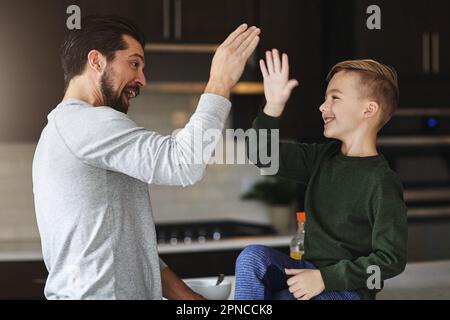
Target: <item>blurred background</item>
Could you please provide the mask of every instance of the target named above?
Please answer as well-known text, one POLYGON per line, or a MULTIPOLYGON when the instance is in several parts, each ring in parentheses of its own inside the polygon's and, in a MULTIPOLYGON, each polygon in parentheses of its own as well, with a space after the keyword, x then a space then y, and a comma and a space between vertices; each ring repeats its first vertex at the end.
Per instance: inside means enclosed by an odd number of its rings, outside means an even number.
MULTIPOLYGON (((377 147, 403 181, 409 221, 408 268, 405 276, 434 268, 434 279, 427 276, 400 279, 387 297, 413 297, 414 292, 426 292, 429 297, 447 297, 450 290, 450 153, 450 2, 443 0, 414 1, 360 0, 329 1, 325 0, 83 0, 74 1, 58 0, 34 1, 0 1, 0 95, 1 99, 0 114, 0 298, 42 298, 46 274, 34 212, 31 171, 34 150, 49 113, 63 98, 63 77, 59 59, 59 49, 68 17, 67 6, 74 4, 79 6, 82 14, 117 14, 133 18, 146 34, 146 73, 148 85, 131 104, 129 115, 134 121, 150 130, 168 134, 185 124, 194 110, 208 78, 210 63, 215 49, 235 27, 244 22, 262 28, 260 45, 248 62, 243 77, 232 93, 233 107, 226 127, 248 129, 264 101, 262 83, 258 63, 265 50, 276 48, 289 54, 292 77, 299 80, 301 86, 295 90, 282 118, 281 137, 286 140, 324 143, 322 117, 317 109, 323 100, 327 71, 338 61, 357 58, 372 58, 394 66, 399 74, 400 106, 393 119, 381 132, 377 147), (381 20, 380 29, 369 29, 367 8, 372 5, 379 6, 381 20)), ((304 185, 288 185, 285 181, 264 179, 253 165, 215 165, 208 168, 205 178, 197 185, 185 188, 149 186, 161 255, 176 273, 184 277, 212 276, 221 272, 233 275, 236 256, 246 244, 261 243, 286 251, 295 230, 295 212, 303 210, 304 185)))

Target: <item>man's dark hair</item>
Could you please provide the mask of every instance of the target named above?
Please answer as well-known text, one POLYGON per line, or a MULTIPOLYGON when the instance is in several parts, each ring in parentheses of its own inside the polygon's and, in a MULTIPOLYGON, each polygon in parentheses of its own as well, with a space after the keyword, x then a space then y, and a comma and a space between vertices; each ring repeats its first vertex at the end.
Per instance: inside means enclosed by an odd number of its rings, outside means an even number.
POLYGON ((92 50, 97 50, 106 56, 108 62, 114 59, 116 51, 127 49, 127 45, 123 39, 122 35, 128 35, 136 39, 145 48, 145 39, 143 34, 136 24, 130 20, 119 16, 104 16, 90 15, 82 18, 81 23, 81 29, 67 30, 61 50, 61 61, 64 74, 65 89, 67 89, 69 83, 72 78, 82 73, 86 65, 88 53, 92 50))

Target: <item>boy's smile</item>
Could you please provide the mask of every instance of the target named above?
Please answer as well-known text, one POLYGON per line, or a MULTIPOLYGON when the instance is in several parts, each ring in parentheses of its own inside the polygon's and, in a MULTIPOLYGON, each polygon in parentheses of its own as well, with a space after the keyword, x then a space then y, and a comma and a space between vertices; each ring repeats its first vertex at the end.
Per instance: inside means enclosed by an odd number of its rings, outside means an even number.
POLYGON ((342 141, 346 140, 355 134, 356 131, 359 130, 364 119, 364 103, 366 99, 362 99, 360 94, 361 88, 359 81, 359 75, 353 72, 342 71, 335 74, 329 83, 326 94, 324 103, 318 108, 321 112, 324 123, 324 135, 325 137, 338 139, 342 141))

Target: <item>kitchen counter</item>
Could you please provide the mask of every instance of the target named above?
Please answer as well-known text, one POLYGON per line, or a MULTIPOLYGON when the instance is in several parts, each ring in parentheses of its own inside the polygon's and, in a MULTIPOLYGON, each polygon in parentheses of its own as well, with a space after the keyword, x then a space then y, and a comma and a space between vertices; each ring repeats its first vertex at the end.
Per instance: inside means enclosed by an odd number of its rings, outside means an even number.
MULTIPOLYGON (((292 236, 272 236, 238 237, 214 241, 214 240, 207 241, 203 243, 179 244, 174 245, 168 244, 162 244, 158 245, 159 253, 162 254, 199 252, 232 250, 238 250, 252 244, 259 244, 276 247, 284 246, 288 246, 292 236)), ((40 242, 36 241, 31 241, 27 242, 0 242, 0 261, 28 261, 43 260, 42 255, 40 242)))
POLYGON ((30 261, 43 260, 42 255, 40 241, 28 241, 26 242, 0 242, 0 261, 30 261))

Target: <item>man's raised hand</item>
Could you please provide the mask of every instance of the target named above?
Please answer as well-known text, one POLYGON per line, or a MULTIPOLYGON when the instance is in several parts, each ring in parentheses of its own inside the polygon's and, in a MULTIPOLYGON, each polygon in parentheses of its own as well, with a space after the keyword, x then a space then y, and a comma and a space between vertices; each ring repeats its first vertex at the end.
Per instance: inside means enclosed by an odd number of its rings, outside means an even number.
POLYGON ((248 59, 255 49, 259 42, 260 29, 254 26, 249 28, 246 24, 243 24, 230 34, 222 44, 217 49, 213 58, 210 73, 210 78, 207 86, 204 92, 218 94, 228 98, 232 88, 239 80, 242 74, 248 59))

